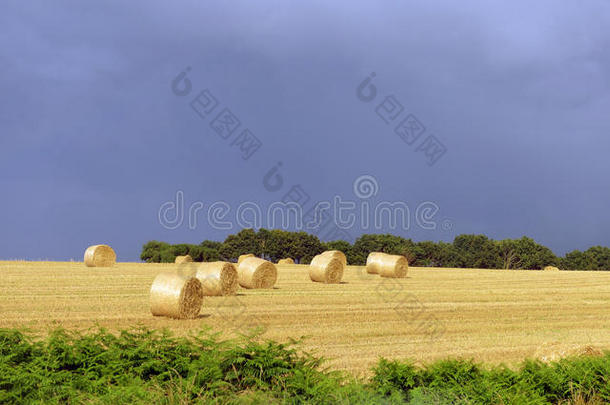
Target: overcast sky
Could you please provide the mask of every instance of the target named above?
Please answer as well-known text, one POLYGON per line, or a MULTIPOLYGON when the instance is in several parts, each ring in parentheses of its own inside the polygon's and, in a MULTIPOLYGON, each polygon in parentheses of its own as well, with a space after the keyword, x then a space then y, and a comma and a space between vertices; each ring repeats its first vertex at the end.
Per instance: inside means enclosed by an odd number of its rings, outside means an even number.
POLYGON ((114 247, 120 260, 138 260, 141 245, 150 239, 194 243, 207 239, 221 240, 240 229, 235 217, 238 205, 246 201, 258 204, 263 212, 298 184, 312 202, 340 198, 375 207, 383 201, 403 201, 412 212, 409 228, 391 229, 389 222, 377 230, 359 223, 346 231, 352 239, 363 233, 390 232, 418 240, 451 240, 459 233, 482 233, 496 239, 529 236, 561 255, 570 250, 610 244, 610 4, 606 1, 467 1, 307 1, 198 1, 176 3, 147 1, 133 2, 32 2, 4 1, 0 7, 0 205, 0 259, 80 259, 88 244, 107 243, 114 247), (217 229, 206 219, 210 205, 221 200, 232 210, 221 220, 233 223, 232 229, 217 229), (425 129, 400 136, 397 127, 410 115, 425 129), (426 219, 435 225, 419 226, 416 211, 420 205, 439 208, 426 219), (354 181, 359 178, 377 186, 363 198, 355 194, 354 181), (227 108, 240 124, 218 129, 227 108), (182 222, 173 210, 178 191, 183 197, 182 222), (374 72, 373 81, 357 89, 374 72), (187 69, 186 81, 176 77, 187 69))

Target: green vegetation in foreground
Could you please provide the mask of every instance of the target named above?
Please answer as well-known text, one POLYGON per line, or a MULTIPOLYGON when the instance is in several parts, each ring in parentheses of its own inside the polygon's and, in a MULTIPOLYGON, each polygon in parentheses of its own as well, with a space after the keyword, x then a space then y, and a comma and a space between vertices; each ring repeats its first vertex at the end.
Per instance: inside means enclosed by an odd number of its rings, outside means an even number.
POLYGON ((358 404, 362 403, 459 404, 509 404, 608 403, 610 399, 610 352, 603 357, 587 357, 567 359, 548 365, 528 360, 516 372, 505 367, 487 368, 466 360, 444 360, 421 369, 405 362, 380 360, 370 381, 359 381, 341 373, 323 369, 321 360, 298 350, 299 343, 295 341, 286 344, 259 341, 254 335, 234 341, 221 341, 217 335, 205 330, 186 338, 174 337, 170 333, 146 330, 124 331, 117 335, 101 330, 85 334, 56 330, 43 340, 37 340, 17 330, 0 329, 0 403, 265 403, 358 404))

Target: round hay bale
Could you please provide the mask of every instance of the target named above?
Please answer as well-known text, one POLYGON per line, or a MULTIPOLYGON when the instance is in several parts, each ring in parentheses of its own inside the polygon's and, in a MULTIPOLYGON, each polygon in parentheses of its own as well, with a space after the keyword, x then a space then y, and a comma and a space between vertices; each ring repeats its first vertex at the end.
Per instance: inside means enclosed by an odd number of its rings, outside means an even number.
POLYGON ((176 256, 175 261, 176 264, 190 263, 194 261, 190 255, 185 255, 183 256, 176 256))
POLYGON ((279 265, 288 265, 295 264, 294 260, 291 258, 283 258, 285 259, 280 259, 278 262, 279 265))
POLYGON ((372 252, 368 255, 366 265, 366 272, 369 274, 379 274, 379 268, 378 264, 380 260, 380 258, 386 253, 378 252, 372 252))
POLYGON ((542 270, 547 271, 559 271, 559 268, 558 268, 554 266, 547 266, 542 270))
POLYGON ((344 266, 347 266, 347 259, 345 255, 342 251, 336 250, 329 250, 331 251, 326 251, 320 254, 326 256, 338 257, 342 262, 344 266))
POLYGON ((384 253, 372 252, 367 259, 367 272, 370 274, 378 274, 383 277, 394 278, 402 278, 406 277, 408 270, 408 261, 403 255, 392 255, 384 253))
POLYGON ((244 254, 239 256, 238 261, 237 263, 240 264, 244 259, 252 257, 256 257, 255 256, 254 254, 244 254))
POLYGON ((203 290, 205 296, 218 296, 235 295, 239 286, 237 269, 233 263, 218 261, 216 262, 202 263, 197 265, 195 276, 202 284, 203 290))
POLYGON ((154 280, 150 290, 150 306, 152 315, 157 316, 164 316, 179 319, 192 319, 197 317, 201 309, 203 298, 203 288, 200 281, 194 277, 185 277, 177 274, 169 273, 160 273, 154 280))
POLYGON ((590 345, 570 344, 555 342, 545 342, 537 348, 534 354, 534 358, 545 363, 554 362, 563 358, 576 357, 587 357, 585 356, 596 357, 603 356, 603 352, 600 349, 590 345))
POLYGON ((321 282, 329 284, 333 284, 340 283, 343 276, 344 268, 345 266, 339 257, 330 255, 318 255, 313 258, 309 267, 309 274, 312 281, 317 282, 321 282))
POLYGON ((84 262, 87 267, 112 267, 116 262, 116 255, 114 251, 110 246, 106 245, 93 245, 86 249, 84 256, 84 262))
POLYGON ((238 276, 240 286, 250 289, 259 289, 272 288, 275 284, 277 280, 277 270, 274 264, 268 261, 255 257, 249 257, 242 260, 242 261, 238 266, 238 276))
POLYGON ((378 264, 379 274, 381 277, 396 278, 402 278, 406 277, 408 270, 408 261, 405 256, 399 255, 391 255, 387 254, 380 257, 378 264))

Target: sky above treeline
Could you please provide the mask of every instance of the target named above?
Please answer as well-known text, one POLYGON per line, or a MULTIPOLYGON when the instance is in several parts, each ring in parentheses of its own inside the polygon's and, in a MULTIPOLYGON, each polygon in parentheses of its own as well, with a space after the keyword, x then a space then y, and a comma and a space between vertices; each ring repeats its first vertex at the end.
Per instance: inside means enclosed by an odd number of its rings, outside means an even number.
MULTIPOLYGON (((0 259, 80 260, 87 245, 105 243, 114 247, 120 260, 138 260, 142 244, 151 239, 195 244, 205 239, 221 240, 245 226, 284 227, 276 213, 296 203, 307 213, 322 200, 336 223, 315 232, 323 239, 354 239, 363 233, 391 233, 418 240, 450 241, 462 233, 485 234, 494 239, 531 237, 558 253, 610 243, 610 4, 606 1, 548 1, 467 1, 288 2, 284 1, 86 2, 5 1, 0 7, 0 185, 2 192, 0 216, 0 259)), ((299 228, 287 212, 287 229, 299 228)))

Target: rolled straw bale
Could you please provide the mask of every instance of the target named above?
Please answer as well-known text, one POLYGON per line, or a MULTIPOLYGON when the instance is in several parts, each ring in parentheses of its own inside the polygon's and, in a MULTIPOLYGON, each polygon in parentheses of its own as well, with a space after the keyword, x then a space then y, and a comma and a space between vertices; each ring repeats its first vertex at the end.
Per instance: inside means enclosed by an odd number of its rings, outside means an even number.
POLYGON ((542 270, 547 271, 559 271, 559 269, 557 267, 553 266, 547 266, 542 270))
POLYGON ((600 349, 590 345, 570 344, 555 342, 545 342, 537 348, 534 354, 534 358, 546 363, 557 361, 563 358, 574 357, 596 357, 603 356, 603 353, 600 349))
POLYGON ((408 270, 408 261, 405 256, 399 255, 391 255, 387 254, 380 257, 378 263, 379 274, 381 277, 396 278, 402 278, 406 277, 408 270))
POLYGON ((293 259, 291 258, 283 258, 285 259, 280 259, 278 262, 279 265, 284 265, 295 264, 293 259))
POLYGON ((183 256, 176 256, 175 261, 176 264, 190 263, 194 261, 190 255, 185 255, 183 256))
POLYGON ((86 249, 84 256, 84 262, 87 267, 111 267, 115 264, 116 260, 116 255, 114 251, 110 246, 106 245, 93 245, 86 249))
POLYGON ((239 256, 238 261, 237 263, 239 264, 245 259, 251 257, 255 257, 255 255, 253 254, 244 254, 239 256))
POLYGON ((322 255, 322 254, 314 257, 309 267, 309 274, 312 281, 325 283, 329 284, 340 283, 342 278, 345 266, 339 257, 330 255, 322 255))
POLYGON ((380 259, 386 253, 378 252, 372 252, 368 255, 366 265, 366 270, 368 274, 379 274, 379 266, 378 266, 380 259))
POLYGON ((336 250, 329 250, 331 251, 326 251, 321 254, 322 255, 327 256, 338 257, 342 262, 344 266, 347 266, 347 260, 345 255, 342 251, 336 250))
POLYGON ((202 263, 197 265, 195 276, 202 284, 203 290, 205 296, 223 296, 236 294, 239 285, 237 269, 234 264, 228 262, 216 261, 217 262, 202 263))
POLYGON ((172 273, 160 273, 154 280, 150 290, 150 303, 151 313, 155 316, 165 316, 178 319, 192 319, 197 317, 201 309, 203 298, 203 288, 200 281, 194 277, 187 277, 172 273))
POLYGON ((242 260, 242 262, 238 264, 238 277, 240 286, 251 289, 272 288, 277 280, 277 270, 274 264, 268 261, 255 257, 249 257, 242 260))

